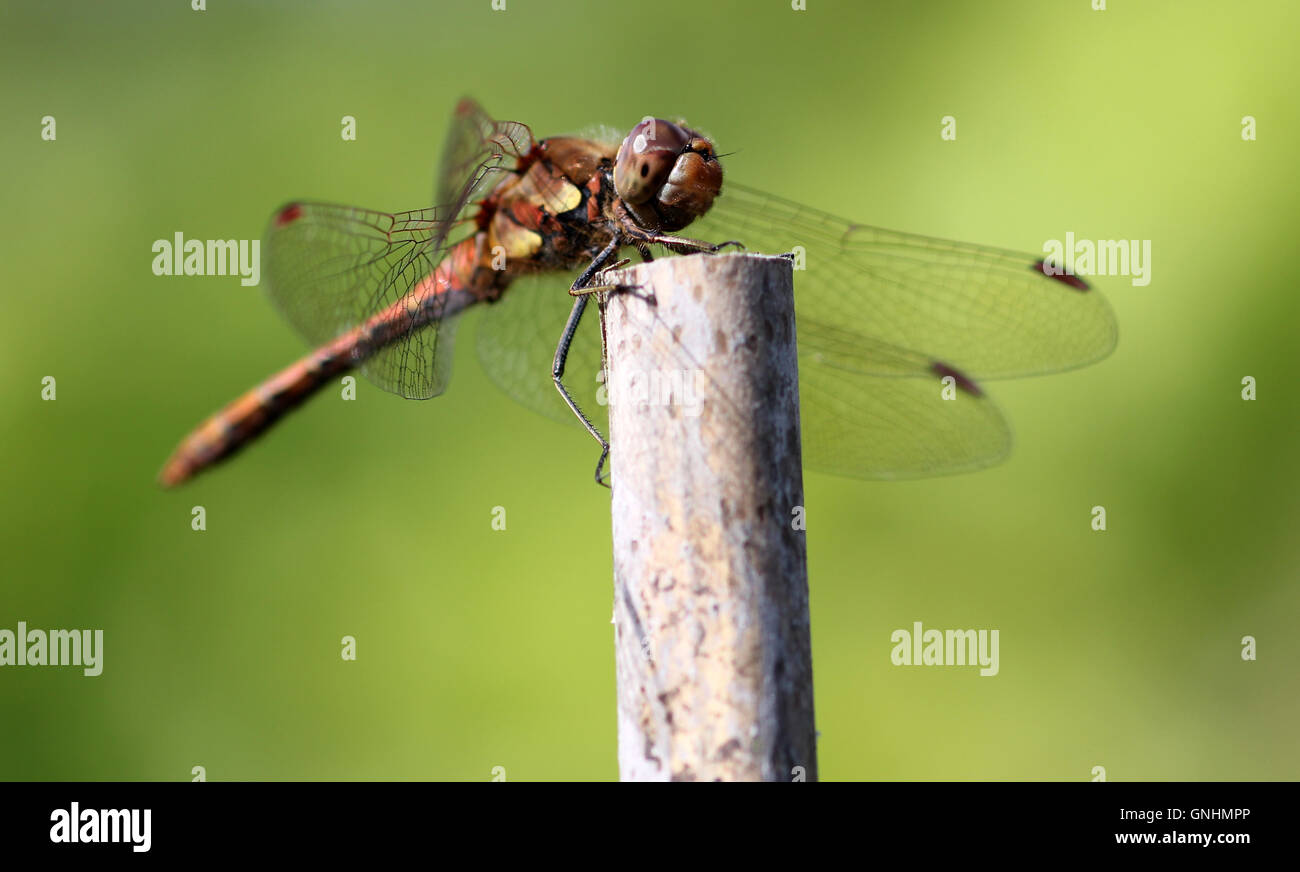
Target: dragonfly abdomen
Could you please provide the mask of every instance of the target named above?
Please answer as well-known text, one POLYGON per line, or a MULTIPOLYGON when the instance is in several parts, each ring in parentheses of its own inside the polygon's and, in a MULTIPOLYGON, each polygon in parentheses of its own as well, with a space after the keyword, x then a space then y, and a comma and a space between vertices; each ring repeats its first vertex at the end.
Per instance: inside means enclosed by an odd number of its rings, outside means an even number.
POLYGON ((182 483, 203 469, 233 454, 289 411, 298 406, 329 380, 356 365, 351 353, 362 331, 358 327, 294 363, 236 399, 202 423, 183 440, 161 471, 158 482, 169 487, 182 483))
POLYGON ((338 376, 359 365, 399 337, 456 314, 483 298, 481 271, 474 269, 479 244, 472 237, 457 244, 430 274, 396 302, 358 326, 354 327, 252 388, 204 421, 183 440, 160 472, 158 482, 167 487, 179 485, 215 463, 229 457, 338 376))

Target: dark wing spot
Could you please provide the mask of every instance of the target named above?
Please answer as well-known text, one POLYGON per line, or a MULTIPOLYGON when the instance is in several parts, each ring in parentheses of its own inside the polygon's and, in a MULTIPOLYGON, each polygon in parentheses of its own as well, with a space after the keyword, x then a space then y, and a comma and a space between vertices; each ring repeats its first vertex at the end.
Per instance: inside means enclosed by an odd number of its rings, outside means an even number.
POLYGON ((1069 286, 1077 290, 1084 292, 1090 290, 1089 285, 1085 282, 1079 276, 1067 274, 1059 271, 1061 267, 1054 267, 1054 272, 1049 274, 1047 270, 1047 263, 1043 260, 1039 260, 1032 265, 1031 269, 1051 278, 1060 281, 1069 286))
POLYGON ((966 392, 976 397, 982 397, 983 393, 976 383, 959 370, 947 364, 937 361, 931 364, 931 370, 942 378, 951 376, 954 380, 957 387, 966 392))
POLYGON ((303 209, 301 205, 296 203, 292 203, 282 208, 277 214, 274 220, 275 226, 282 227, 292 223, 302 217, 303 209))

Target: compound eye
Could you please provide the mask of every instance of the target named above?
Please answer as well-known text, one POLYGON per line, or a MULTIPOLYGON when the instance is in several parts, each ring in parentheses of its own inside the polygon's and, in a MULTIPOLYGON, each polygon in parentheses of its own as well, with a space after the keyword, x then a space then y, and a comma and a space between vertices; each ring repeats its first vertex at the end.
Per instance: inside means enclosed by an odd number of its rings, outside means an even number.
POLYGON ((615 187, 619 196, 630 204, 639 205, 652 200, 668 180, 677 158, 690 142, 681 127, 661 119, 647 119, 636 125, 624 140, 616 159, 614 175, 615 187))

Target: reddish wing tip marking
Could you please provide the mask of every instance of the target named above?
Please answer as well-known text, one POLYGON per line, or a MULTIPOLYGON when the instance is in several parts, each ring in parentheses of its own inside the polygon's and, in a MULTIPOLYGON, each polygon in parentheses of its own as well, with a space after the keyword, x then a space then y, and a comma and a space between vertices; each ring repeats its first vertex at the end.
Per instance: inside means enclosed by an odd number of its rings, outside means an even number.
POLYGON ((302 215, 303 209, 300 204, 294 203, 286 206, 276 215, 274 224, 278 227, 283 227, 299 219, 302 215))
MULTIPOLYGON (((1076 275, 1072 275, 1061 272, 1048 272, 1047 265, 1044 260, 1039 260, 1032 265, 1032 269, 1050 278, 1060 281, 1069 286, 1077 290, 1084 292, 1090 290, 1089 285, 1076 275)), ((1053 269, 1059 270, 1059 266, 1053 269)))
POLYGON ((976 383, 959 370, 944 363, 936 361, 931 366, 931 370, 941 378, 951 376, 959 388, 976 397, 982 397, 983 393, 976 383))

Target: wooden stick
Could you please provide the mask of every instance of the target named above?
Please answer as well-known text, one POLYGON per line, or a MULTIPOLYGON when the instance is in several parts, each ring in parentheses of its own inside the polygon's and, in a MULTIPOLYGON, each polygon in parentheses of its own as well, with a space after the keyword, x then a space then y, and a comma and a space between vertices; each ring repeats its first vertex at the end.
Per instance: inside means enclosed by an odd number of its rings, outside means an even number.
POLYGON ((817 777, 802 487, 796 346, 791 263, 786 259, 753 255, 697 255, 662 259, 619 272, 618 280, 641 288, 611 294, 607 316, 620 773, 623 780, 813 780, 817 777))

